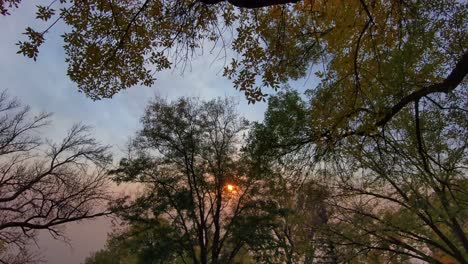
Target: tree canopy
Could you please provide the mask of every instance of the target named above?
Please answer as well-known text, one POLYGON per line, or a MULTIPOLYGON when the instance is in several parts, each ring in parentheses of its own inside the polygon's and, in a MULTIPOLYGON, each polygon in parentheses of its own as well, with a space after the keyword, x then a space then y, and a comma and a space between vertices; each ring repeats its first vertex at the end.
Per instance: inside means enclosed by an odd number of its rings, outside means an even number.
POLYGON ((143 127, 134 140, 129 157, 121 160, 119 167, 111 172, 115 181, 141 184, 145 189, 137 198, 124 205, 118 203, 116 209, 121 219, 133 228, 129 231, 152 232, 152 250, 146 250, 144 244, 139 244, 137 255, 141 263, 232 263, 240 251, 247 249, 253 250, 268 247, 269 239, 272 235, 269 230, 277 224, 277 218, 283 214, 281 208, 267 195, 269 188, 263 177, 266 175, 249 166, 248 159, 239 150, 242 145, 241 133, 246 131, 248 123, 237 114, 234 104, 228 99, 223 100, 219 99, 205 102, 192 98, 182 98, 171 103, 159 98, 150 103, 142 120, 143 127), (155 245, 168 248, 165 250, 154 250, 155 245))
POLYGON ((431 263, 445 263, 443 259, 466 263, 466 221, 467 217, 466 188, 466 91, 457 91, 449 97, 426 98, 403 110, 382 129, 369 134, 352 134, 337 140, 324 140, 322 127, 316 127, 315 123, 322 111, 313 105, 323 99, 311 91, 306 98, 291 89, 270 97, 264 121, 248 127, 237 115, 230 100, 215 100, 207 102, 184 98, 173 102, 157 99, 150 104, 142 120, 143 128, 132 143, 133 150, 113 173, 116 181, 139 183, 145 187, 135 200, 120 205, 119 215, 127 229, 110 237, 108 246, 90 257, 87 263, 111 263, 117 259, 125 259, 132 263, 397 263, 411 263, 416 259, 431 263), (247 139, 239 137, 241 131, 248 131, 247 139))
MULTIPOLYGON (((227 62, 223 74, 232 80, 235 88, 243 92, 251 102, 262 100, 267 94, 265 88, 279 89, 284 82, 309 76, 313 72, 320 80, 320 86, 329 87, 321 91, 328 101, 340 105, 335 118, 339 119, 346 115, 363 119, 364 126, 382 126, 406 105, 422 97, 437 93, 448 93, 460 84, 468 72, 466 2, 450 0, 412 1, 272 0, 264 1, 232 0, 228 1, 194 0, 163 1, 159 0, 131 1, 112 1, 96 0, 80 2, 62 0, 53 2, 47 6, 38 6, 37 19, 46 21, 52 26, 63 20, 68 29, 63 35, 69 77, 77 84, 79 90, 94 99, 111 97, 119 91, 137 85, 156 85, 157 72, 170 68, 184 68, 190 61, 204 52, 212 52, 217 49, 227 62), (332 97, 326 90, 331 90, 342 98, 332 97)), ((27 39, 18 42, 19 52, 35 60, 50 28, 43 30, 28 27, 24 33, 27 39)), ((20 1, 1 1, 2 10, 18 5, 20 1)), ((362 133, 367 129, 363 127, 352 133, 362 133)))
POLYGON ((315 246, 323 245, 323 239, 328 242, 324 245, 333 246, 333 251, 318 251, 318 256, 335 259, 334 263, 353 261, 360 263, 369 261, 368 257, 373 255, 378 262, 388 259, 399 263, 413 259, 418 259, 431 263, 442 263, 437 256, 442 255, 461 263, 466 262, 467 254, 466 216, 467 212, 466 173, 466 139, 468 134, 466 119, 466 91, 456 92, 447 97, 425 98, 412 104, 412 108, 405 108, 382 129, 369 134, 351 134, 339 140, 323 140, 323 129, 330 129, 323 125, 316 128, 316 123, 323 119, 322 110, 314 106, 323 100, 318 89, 305 100, 293 91, 287 91, 271 98, 263 123, 255 124, 250 137, 250 147, 264 167, 287 166, 298 174, 314 180, 330 192, 323 201, 325 220, 321 226, 315 228, 313 240, 315 246))
MULTIPOLYGON (((138 259, 145 256, 147 243, 159 245, 163 241, 150 238, 155 234, 179 250, 159 252, 153 259, 202 263, 231 262, 245 250, 248 257, 258 262, 311 262, 344 263, 381 262, 400 263, 415 260, 442 264, 439 255, 464 264, 468 260, 467 215, 467 139, 468 2, 452 0, 407 1, 361 0, 183 0, 87 1, 59 0, 45 6, 38 6, 37 17, 49 26, 41 30, 28 27, 18 45, 19 53, 36 60, 41 46, 56 23, 66 24, 63 36, 68 75, 81 91, 94 100, 111 97, 120 91, 135 86, 157 86, 157 74, 167 69, 185 69, 191 61, 207 53, 213 53, 225 60, 223 75, 252 103, 269 99, 264 121, 249 126, 238 116, 229 100, 201 101, 183 98, 173 102, 158 99, 150 104, 142 120, 143 126, 132 146, 134 151, 113 172, 116 181, 142 184, 146 188, 140 197, 119 206, 121 219, 131 226, 122 241, 140 245, 130 256, 138 259), (291 80, 308 79, 313 75, 318 82, 302 95, 291 86, 291 80), (249 135, 241 140, 241 131, 249 135)), ((22 3, 18 0, 2 0, 0 4, 0 14, 7 15, 22 3)), ((108 249, 120 249, 109 244, 108 249)))

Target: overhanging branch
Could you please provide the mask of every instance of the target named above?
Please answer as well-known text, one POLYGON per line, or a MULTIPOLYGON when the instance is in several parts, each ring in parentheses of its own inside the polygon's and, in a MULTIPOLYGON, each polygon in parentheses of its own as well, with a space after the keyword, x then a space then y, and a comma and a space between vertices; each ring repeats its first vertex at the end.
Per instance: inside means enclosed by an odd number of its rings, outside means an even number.
MULTIPOLYGON (((404 97, 396 104, 384 112, 383 118, 377 120, 374 124, 375 127, 383 127, 398 113, 406 106, 411 103, 419 101, 422 98, 434 93, 450 93, 462 82, 468 73, 468 52, 465 52, 460 60, 455 67, 443 82, 438 83, 425 87, 410 94, 404 97)), ((341 134, 337 140, 343 139, 347 137, 356 135, 359 136, 369 136, 371 135, 365 127, 361 127, 355 130, 350 130, 341 134)), ((320 136, 330 140, 329 135, 326 133, 320 136)))
POLYGON ((443 82, 434 84, 423 88, 412 93, 408 95, 403 98, 396 104, 385 114, 383 118, 376 122, 375 125, 379 127, 384 126, 388 122, 402 109, 411 102, 415 102, 419 100, 423 97, 433 93, 447 93, 451 92, 461 83, 468 73, 468 52, 465 52, 460 61, 456 65, 452 71, 443 82))

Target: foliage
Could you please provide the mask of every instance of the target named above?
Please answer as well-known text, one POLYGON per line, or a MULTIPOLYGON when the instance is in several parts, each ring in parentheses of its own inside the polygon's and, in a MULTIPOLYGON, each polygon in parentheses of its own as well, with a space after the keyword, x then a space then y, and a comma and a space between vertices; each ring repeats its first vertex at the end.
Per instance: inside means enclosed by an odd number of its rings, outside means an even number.
MULTIPOLYGON (((137 85, 151 86, 155 83, 155 73, 174 67, 183 69, 209 45, 225 53, 224 75, 252 102, 266 100, 265 88, 276 90, 289 81, 307 77, 314 71, 319 83, 303 96, 289 88, 270 98, 264 122, 253 124, 245 145, 238 136, 247 126, 238 117, 228 101, 201 102, 190 99, 181 99, 173 103, 158 99, 149 106, 142 121, 144 128, 137 136, 132 154, 114 172, 116 181, 141 183, 146 191, 133 202, 122 206, 121 217, 134 228, 161 226, 161 220, 167 221, 173 232, 168 240, 177 244, 179 254, 175 259, 190 259, 195 263, 234 261, 236 255, 246 251, 258 262, 295 262, 305 260, 320 262, 408 262, 416 259, 439 264, 441 255, 465 264, 468 257, 466 171, 467 106, 468 42, 468 2, 452 0, 409 1, 323 0, 247 0, 113 1, 92 0, 83 2, 61 0, 49 6, 38 6, 37 18, 53 25, 62 19, 69 30, 63 35, 69 76, 78 85, 78 89, 93 99, 112 97, 118 91, 137 85), (229 193, 224 187, 229 183, 236 186, 236 193, 229 193)), ((18 42, 19 53, 35 59, 50 27, 40 32, 28 27, 25 32, 27 40, 18 42)), ((5 14, 20 1, 0 1, 1 13, 5 14)))
MULTIPOLYGON (((63 35, 69 77, 78 84, 78 89, 94 99, 110 97, 119 91, 137 85, 149 86, 155 84, 154 74, 166 69, 176 67, 183 69, 209 45, 218 48, 228 62, 223 75, 233 80, 234 87, 245 93, 250 103, 265 99, 264 88, 278 90, 282 83, 309 76, 313 68, 320 83, 323 100, 316 103, 325 116, 322 122, 336 123, 336 129, 345 129, 348 123, 344 119, 353 118, 358 124, 353 128, 361 132, 372 130, 371 126, 381 126, 405 105, 417 98, 437 92, 450 92, 462 81, 467 72, 467 3, 453 0, 405 1, 279 0, 257 1, 238 0, 222 1, 198 0, 163 1, 108 1, 96 0, 80 2, 62 0, 47 6, 38 6, 37 19, 44 20, 52 19, 51 26, 61 19, 70 29, 63 35), (229 57, 228 49, 239 55, 229 57), (328 90, 337 92, 341 97, 333 96, 328 90), (329 109, 330 101, 338 107, 329 109)), ((19 53, 35 59, 50 27, 42 31, 27 27, 25 34, 28 40, 19 42, 19 53)))
POLYGON ((99 251, 90 256, 86 259, 85 264, 94 264, 119 263, 134 264, 143 263, 147 264, 154 263, 182 263, 177 261, 177 256, 176 252, 180 249, 177 244, 174 238, 177 237, 168 222, 161 218, 157 225, 132 225, 130 229, 120 233, 115 233, 111 235, 105 249, 99 251))
MULTIPOLYGON (((466 112, 466 92, 453 93, 449 95, 418 101, 411 110, 406 108, 382 129, 371 135, 350 135, 337 141, 322 141, 322 132, 314 129, 315 115, 321 115, 321 110, 314 107, 316 102, 322 100, 319 89, 309 98, 310 103, 306 104, 292 91, 280 94, 272 98, 263 124, 257 124, 251 135, 251 149, 257 150, 257 155, 264 155, 271 166, 277 166, 278 158, 271 158, 271 151, 261 152, 266 149, 274 149, 278 154, 295 147, 279 157, 292 156, 288 160, 304 160, 314 154, 317 158, 310 161, 309 176, 329 188, 331 193, 324 201, 328 220, 316 232, 328 241, 328 246, 333 245, 337 262, 357 261, 382 261, 386 259, 398 263, 414 259, 438 263, 436 251, 462 263, 466 260, 466 216, 467 212, 466 193, 466 140, 467 135, 466 112), (309 115, 300 127, 292 129, 290 123, 270 117, 290 114, 294 121, 305 113, 309 115), (293 112, 291 105, 303 107, 293 112), (326 150, 316 156, 316 149, 326 150), (273 135, 285 132, 280 138, 273 135), (273 134, 265 140, 264 134, 273 134), (308 135, 296 131, 308 131, 308 135), (305 136, 310 141, 301 141, 305 136)), ((327 257, 326 250, 318 249, 316 257, 327 257)), ((320 240, 314 239, 314 247, 321 248, 320 240)), ((301 167, 294 166, 301 172, 301 167)))
MULTIPOLYGON (((133 227, 148 228, 153 231, 155 227, 165 226, 164 235, 159 234, 158 243, 167 243, 171 250, 161 251, 172 257, 172 261, 189 261, 193 263, 219 263, 232 262, 241 252, 267 246, 272 236, 271 228, 277 225, 277 218, 284 213, 275 201, 267 195, 269 188, 263 179, 264 175, 256 172, 239 150, 242 144, 240 133, 245 132, 248 123, 237 115, 234 103, 227 99, 223 100, 219 99, 206 102, 188 98, 182 98, 174 102, 170 102, 157 98, 148 107, 142 120, 143 128, 137 135, 128 158, 122 159, 118 168, 112 172, 117 182, 141 183, 145 188, 142 194, 129 204, 120 205, 120 218, 133 227), (226 187, 231 184, 231 190, 226 187)), ((150 255, 152 261, 163 261, 162 255, 150 255)), ((151 251, 147 253, 155 254, 160 251, 151 251)))
POLYGON ((0 15, 7 16, 5 15, 10 15, 9 10, 11 8, 17 8, 21 1, 22 0, 0 0, 0 15))

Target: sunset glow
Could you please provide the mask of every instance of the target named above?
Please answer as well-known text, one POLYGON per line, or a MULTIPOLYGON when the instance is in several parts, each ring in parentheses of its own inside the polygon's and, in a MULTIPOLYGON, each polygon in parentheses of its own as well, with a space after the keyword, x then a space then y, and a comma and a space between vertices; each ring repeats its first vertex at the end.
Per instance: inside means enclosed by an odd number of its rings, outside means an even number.
POLYGON ((227 186, 228 191, 232 192, 234 190, 234 186, 229 184, 227 186))

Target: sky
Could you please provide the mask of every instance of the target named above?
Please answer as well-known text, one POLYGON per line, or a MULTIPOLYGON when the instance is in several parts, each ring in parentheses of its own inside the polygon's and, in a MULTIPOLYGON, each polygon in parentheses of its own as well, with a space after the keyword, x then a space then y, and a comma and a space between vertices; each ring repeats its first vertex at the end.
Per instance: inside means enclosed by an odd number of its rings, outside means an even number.
MULTIPOLYGON (((135 87, 119 93, 111 99, 93 101, 78 91, 75 84, 70 81, 66 75, 65 57, 60 36, 64 29, 59 23, 46 37, 46 42, 41 48, 37 61, 18 55, 15 43, 23 38, 21 34, 26 26, 32 26, 36 29, 46 28, 46 25, 39 24, 34 20, 35 7, 40 1, 23 1, 19 9, 11 11, 11 16, 0 16, 0 70, 1 90, 7 90, 10 95, 19 99, 22 103, 31 107, 33 113, 46 112, 53 113, 52 124, 41 131, 42 137, 57 141, 61 139, 72 125, 80 122, 93 127, 93 134, 101 143, 112 146, 115 163, 122 154, 127 141, 140 127, 139 121, 147 102, 157 95, 173 100, 181 96, 196 96, 205 99, 228 96, 234 97, 239 103, 239 112, 252 121, 261 121, 267 105, 263 103, 248 105, 242 94, 235 90, 229 80, 222 76, 223 61, 214 61, 214 56, 208 54, 192 62, 192 68, 182 74, 178 71, 165 71, 156 75, 158 80, 153 87, 135 87)), ((40 234, 36 249, 41 252, 46 263, 55 264, 74 264, 83 263, 85 257, 103 247, 108 233, 111 229, 110 219, 99 219, 97 220, 67 225, 65 231, 67 242, 55 240, 45 232, 40 234)), ((304 88, 306 84, 301 81, 299 89, 304 88)))

